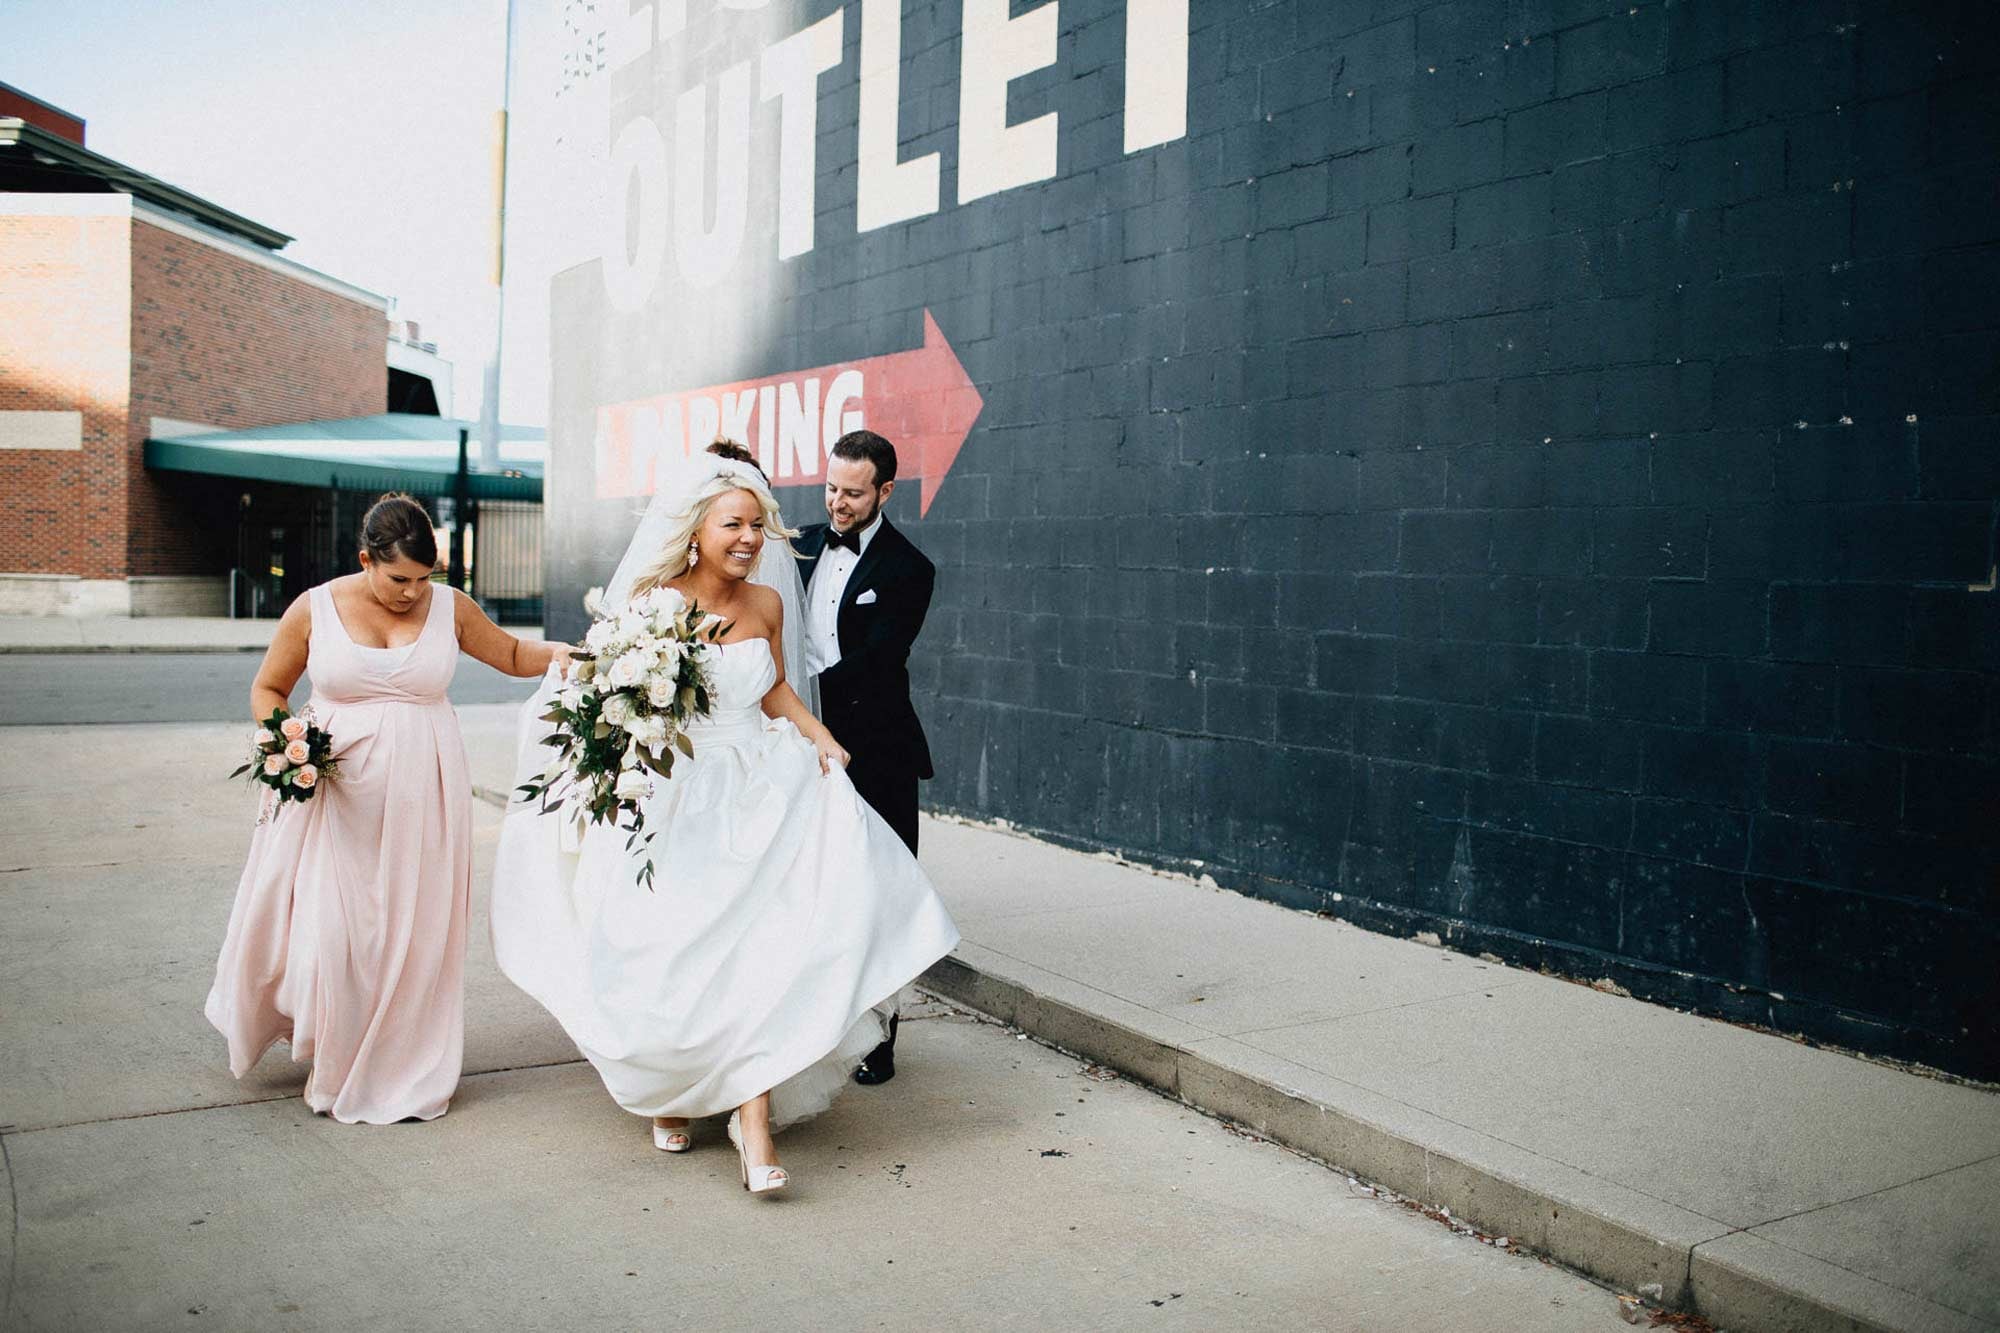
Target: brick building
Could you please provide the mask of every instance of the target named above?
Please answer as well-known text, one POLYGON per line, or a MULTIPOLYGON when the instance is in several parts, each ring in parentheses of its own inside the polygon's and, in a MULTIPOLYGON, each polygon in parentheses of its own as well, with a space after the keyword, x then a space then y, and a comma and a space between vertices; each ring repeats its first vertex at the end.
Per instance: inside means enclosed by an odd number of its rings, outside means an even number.
POLYGON ((86 149, 83 122, 0 85, 0 613, 156 615, 223 612, 242 492, 211 480, 148 472, 142 457, 148 436, 205 428, 234 429, 381 413, 385 404, 386 299, 285 259, 278 252, 290 238, 86 149))

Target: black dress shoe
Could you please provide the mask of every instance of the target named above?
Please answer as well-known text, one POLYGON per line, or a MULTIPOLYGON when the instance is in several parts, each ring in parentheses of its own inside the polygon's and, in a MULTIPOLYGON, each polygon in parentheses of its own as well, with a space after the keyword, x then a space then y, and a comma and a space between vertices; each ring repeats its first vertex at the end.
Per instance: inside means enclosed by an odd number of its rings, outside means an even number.
POLYGON ((894 1045, 900 1016, 892 1015, 888 1038, 869 1053, 854 1073, 854 1080, 860 1084, 872 1086, 888 1082, 895 1076, 894 1045))

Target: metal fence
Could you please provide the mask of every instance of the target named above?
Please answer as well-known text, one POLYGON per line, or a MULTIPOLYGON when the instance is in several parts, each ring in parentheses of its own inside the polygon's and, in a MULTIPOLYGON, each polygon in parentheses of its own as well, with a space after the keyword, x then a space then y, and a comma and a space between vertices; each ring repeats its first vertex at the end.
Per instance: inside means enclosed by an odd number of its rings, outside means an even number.
MULTIPOLYGON (((375 488, 312 488, 266 485, 244 492, 239 505, 235 565, 231 578, 232 616, 273 619, 308 588, 355 569, 363 516, 383 492, 375 488)), ((452 581, 465 589, 498 623, 517 626, 540 625, 543 613, 542 531, 543 505, 532 500, 484 500, 465 503, 463 518, 463 578, 452 581)), ((448 478, 441 485, 407 490, 429 510, 437 530, 440 579, 450 579, 452 542, 462 524, 448 478)))
POLYGON ((468 590, 498 623, 513 625, 540 625, 543 615, 543 506, 538 502, 511 500, 474 501, 465 550, 468 590))

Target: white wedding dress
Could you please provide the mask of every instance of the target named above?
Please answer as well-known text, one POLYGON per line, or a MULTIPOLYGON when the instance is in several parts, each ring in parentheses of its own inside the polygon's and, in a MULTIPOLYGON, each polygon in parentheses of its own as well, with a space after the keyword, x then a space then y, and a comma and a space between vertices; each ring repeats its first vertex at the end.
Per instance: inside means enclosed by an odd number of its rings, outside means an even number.
MULTIPOLYGON (((710 664, 714 708, 688 730, 694 749, 644 801, 650 846, 628 852, 625 830, 593 824, 571 851, 564 846, 562 819, 517 802, 504 817, 491 908, 493 943, 502 972, 556 1016, 620 1106, 639 1115, 700 1117, 725 1112, 770 1089, 774 1125, 791 1124, 824 1110, 878 1041, 899 990, 957 944, 958 931, 917 861, 838 769, 823 775, 814 746, 788 721, 767 719, 759 704, 777 676, 768 641, 755 639, 720 646, 710 664), (657 865, 650 890, 637 880, 642 855, 657 865)), ((536 742, 549 728, 538 721, 558 679, 553 671, 524 710, 518 780, 539 775, 551 752, 536 742)))

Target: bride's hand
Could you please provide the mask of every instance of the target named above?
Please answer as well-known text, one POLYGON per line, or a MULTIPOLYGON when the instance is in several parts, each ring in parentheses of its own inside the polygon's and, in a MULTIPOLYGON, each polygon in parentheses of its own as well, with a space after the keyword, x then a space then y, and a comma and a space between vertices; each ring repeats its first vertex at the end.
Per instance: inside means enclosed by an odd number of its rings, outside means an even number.
POLYGON ((550 643, 550 665, 558 668, 566 674, 571 664, 571 660, 576 650, 572 645, 561 643, 550 643))
POLYGON ((822 774, 828 774, 832 771, 831 766, 837 765, 844 770, 849 764, 852 756, 828 735, 815 742, 822 774))

